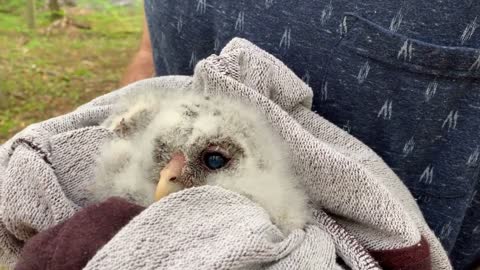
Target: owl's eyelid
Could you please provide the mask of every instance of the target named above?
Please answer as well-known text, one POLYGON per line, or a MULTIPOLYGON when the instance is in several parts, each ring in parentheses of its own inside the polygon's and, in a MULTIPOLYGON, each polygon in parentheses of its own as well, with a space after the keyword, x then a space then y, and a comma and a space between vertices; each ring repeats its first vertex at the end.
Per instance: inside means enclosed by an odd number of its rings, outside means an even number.
POLYGON ((229 160, 233 157, 225 150, 225 149, 218 145, 210 145, 202 152, 202 156, 209 153, 219 153, 224 157, 229 160))

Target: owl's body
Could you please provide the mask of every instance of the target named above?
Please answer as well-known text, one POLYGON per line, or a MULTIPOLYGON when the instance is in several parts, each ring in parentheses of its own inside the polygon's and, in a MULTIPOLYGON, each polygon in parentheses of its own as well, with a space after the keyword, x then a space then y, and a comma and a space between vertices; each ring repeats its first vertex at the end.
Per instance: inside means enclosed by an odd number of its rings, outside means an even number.
POLYGON ((197 92, 148 92, 129 97, 120 103, 117 111, 105 121, 103 125, 116 133, 118 136, 105 145, 99 158, 94 192, 98 198, 104 198, 114 195, 127 197, 142 205, 149 205, 155 201, 154 192, 159 182, 159 176, 163 168, 177 156, 181 157, 181 172, 169 179, 176 184, 173 191, 185 188, 204 185, 216 185, 239 193, 248 197, 263 207, 269 214, 274 222, 285 232, 298 228, 302 228, 309 218, 306 196, 293 174, 288 159, 288 152, 281 141, 261 114, 251 107, 224 97, 216 96, 207 97, 197 92))

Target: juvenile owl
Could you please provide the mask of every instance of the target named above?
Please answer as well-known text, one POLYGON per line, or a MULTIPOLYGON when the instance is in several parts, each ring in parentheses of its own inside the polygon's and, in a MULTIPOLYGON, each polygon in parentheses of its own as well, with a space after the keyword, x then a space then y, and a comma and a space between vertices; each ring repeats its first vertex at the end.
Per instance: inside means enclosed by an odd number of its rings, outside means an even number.
POLYGON ((216 185, 241 194, 256 202, 268 212, 273 222, 283 231, 287 233, 293 229, 302 228, 308 220, 310 215, 307 205, 307 197, 295 177, 289 164, 287 149, 262 115, 252 107, 222 96, 208 96, 192 91, 145 91, 144 93, 128 96, 119 102, 117 109, 102 125, 115 133, 116 137, 104 146, 98 159, 95 183, 92 190, 97 200, 112 196, 122 196, 146 206, 173 192, 186 188, 204 185, 216 185))

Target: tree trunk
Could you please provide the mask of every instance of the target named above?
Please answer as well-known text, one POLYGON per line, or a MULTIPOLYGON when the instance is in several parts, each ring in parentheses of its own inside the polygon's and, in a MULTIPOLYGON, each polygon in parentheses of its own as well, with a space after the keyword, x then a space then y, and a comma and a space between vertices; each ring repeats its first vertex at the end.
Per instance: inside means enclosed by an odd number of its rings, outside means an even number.
POLYGON ((26 15, 27 20, 27 24, 30 29, 34 29, 36 24, 35 21, 35 0, 27 0, 26 15))
POLYGON ((76 0, 63 0, 63 4, 66 6, 68 6, 72 7, 76 6, 76 0))
POLYGON ((47 4, 50 11, 50 12, 55 13, 59 13, 60 11, 60 5, 58 1, 59 0, 47 0, 47 4))
POLYGON ((47 5, 51 15, 50 16, 52 21, 62 18, 64 15, 61 9, 60 5, 59 0, 47 0, 47 5))

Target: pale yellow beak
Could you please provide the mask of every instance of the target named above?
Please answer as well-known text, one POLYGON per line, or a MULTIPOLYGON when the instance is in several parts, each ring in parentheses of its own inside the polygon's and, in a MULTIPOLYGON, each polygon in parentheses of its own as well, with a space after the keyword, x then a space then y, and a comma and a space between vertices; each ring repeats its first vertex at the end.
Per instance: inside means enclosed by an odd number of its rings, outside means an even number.
POLYGON ((186 162, 185 157, 182 153, 175 153, 164 169, 160 172, 160 176, 159 181, 156 188, 155 195, 155 201, 157 201, 171 193, 184 189, 185 187, 176 180, 180 177, 184 166, 186 162))

